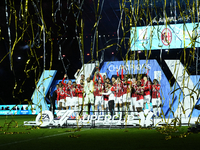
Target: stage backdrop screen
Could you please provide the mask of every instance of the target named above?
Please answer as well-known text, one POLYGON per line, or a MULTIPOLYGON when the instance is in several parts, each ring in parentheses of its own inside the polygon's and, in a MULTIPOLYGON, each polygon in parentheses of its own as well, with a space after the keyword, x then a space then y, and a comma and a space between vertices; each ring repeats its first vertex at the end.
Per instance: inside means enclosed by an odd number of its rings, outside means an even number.
POLYGON ((184 24, 178 24, 160 25, 150 26, 132 27, 131 30, 131 35, 130 33, 131 41, 131 49, 132 51, 136 50, 157 50, 162 48, 163 49, 170 49, 185 48, 189 48, 195 44, 195 47, 200 47, 200 43, 199 45, 200 40, 199 35, 200 37, 200 28, 198 23, 188 23, 184 24))

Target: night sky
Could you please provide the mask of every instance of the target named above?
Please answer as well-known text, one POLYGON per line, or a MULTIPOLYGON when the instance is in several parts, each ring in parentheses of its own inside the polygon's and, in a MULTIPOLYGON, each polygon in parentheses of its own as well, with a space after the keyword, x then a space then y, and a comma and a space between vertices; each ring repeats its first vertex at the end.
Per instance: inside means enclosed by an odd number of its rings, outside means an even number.
MULTIPOLYGON (((19 104, 20 102, 25 103, 23 99, 27 99, 30 101, 31 96, 35 88, 35 81, 39 78, 41 73, 43 70, 44 58, 41 27, 42 23, 40 18, 42 13, 44 19, 46 30, 46 52, 45 57, 46 69, 50 69, 58 71, 55 79, 62 79, 65 72, 65 68, 70 79, 74 79, 74 73, 82 66, 79 43, 76 37, 81 36, 81 29, 83 28, 84 63, 93 62, 102 58, 105 61, 124 60, 127 52, 127 48, 130 35, 129 31, 130 27, 130 18, 121 13, 118 0, 104 0, 102 11, 101 9, 103 1, 100 1, 99 8, 100 19, 97 29, 95 25, 99 16, 95 17, 97 5, 97 0, 94 5, 93 0, 88 0, 84 1, 81 11, 75 7, 70 7, 70 0, 61 0, 61 9, 57 12, 55 17, 52 17, 52 12, 56 12, 58 5, 55 1, 43 0, 42 3, 42 12, 41 14, 40 2, 34 1, 35 5, 29 1, 28 6, 28 13, 25 14, 25 9, 23 9, 23 14, 29 19, 25 20, 25 17, 20 19, 19 15, 22 14, 20 0, 12 2, 12 4, 8 4, 8 14, 11 15, 10 23, 11 39, 11 46, 15 46, 12 56, 13 60, 13 70, 10 69, 10 61, 8 53, 9 51, 9 45, 8 26, 6 23, 6 18, 5 1, 0 2, 0 29, 1 27, 0 37, 0 104, 19 104), (96 44, 100 50, 114 43, 114 45, 100 52, 97 59, 96 52, 97 49, 96 44), (94 42, 94 35, 98 30, 98 44, 96 42, 93 49, 92 43, 94 42), (61 48, 61 56, 63 57, 64 67, 62 62, 59 58, 59 45, 61 48), (124 42, 118 48, 115 44, 123 38, 124 42), (124 32, 119 24, 121 16, 124 27, 124 32), (23 36, 15 45, 16 32, 18 37, 23 36), (17 28, 15 21, 15 11, 16 9, 17 23, 17 28), (39 14, 37 12, 35 6, 37 7, 39 14), (78 25, 76 29, 76 20, 78 25), (81 25, 81 21, 83 21, 82 28, 81 25), (52 67, 51 64, 51 56, 52 58, 52 67)), ((190 60, 190 66, 188 70, 190 74, 195 74, 196 64, 196 58, 191 59, 191 48, 185 50, 185 58, 184 57, 184 49, 174 49, 167 52, 163 49, 162 60, 160 58, 160 50, 152 51, 149 59, 156 59, 161 65, 169 80, 172 76, 163 60, 166 59, 180 59, 184 64, 184 60, 186 57, 186 62, 190 60)), ((145 26, 149 24, 150 20, 145 14, 149 9, 152 18, 156 16, 163 16, 162 6, 164 1, 160 1, 156 1, 157 10, 153 9, 149 5, 141 4, 139 11, 141 20, 137 20, 137 26, 145 26)), ((174 12, 172 12, 170 7, 166 12, 169 17, 174 16, 174 12)), ((143 52, 139 54, 138 53, 139 59, 146 59, 145 53, 143 52)), ((130 10, 130 5, 128 2, 126 5, 126 13, 130 10)), ((82 6, 77 1, 73 1, 74 6, 82 6)), ((181 8, 186 8, 185 4, 181 2, 181 8)), ((177 8, 177 17, 180 11, 177 8)), ((23 8, 25 8, 25 2, 23 2, 23 8)), ((163 21, 159 23, 163 26, 163 21)), ((168 8, 171 4, 167 3, 168 8)), ((130 56, 131 52, 127 55, 130 56)))

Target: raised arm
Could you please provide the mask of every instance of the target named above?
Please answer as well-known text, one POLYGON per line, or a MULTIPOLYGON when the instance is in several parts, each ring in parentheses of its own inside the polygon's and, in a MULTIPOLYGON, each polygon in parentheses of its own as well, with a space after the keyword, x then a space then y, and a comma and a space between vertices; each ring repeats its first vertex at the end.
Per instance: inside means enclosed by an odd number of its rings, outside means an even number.
POLYGON ((75 72, 74 76, 76 80, 80 71, 80 69, 78 69, 76 73, 75 72))
POLYGON ((117 77, 119 77, 119 73, 118 72, 119 70, 117 68, 116 72, 117 70, 117 77))
POLYGON ((66 86, 66 82, 65 84, 64 81, 67 76, 65 73, 63 80, 62 79, 62 83, 65 87, 66 86))
MULTIPOLYGON (((123 75, 123 65, 121 71, 122 71, 121 74, 121 78, 123 81, 124 76, 123 75)), ((117 70, 117 77, 119 77, 119 70, 117 68, 116 72, 117 70)))
POLYGON ((124 79, 123 72, 123 67, 122 65, 121 74, 121 79, 123 80, 124 79))

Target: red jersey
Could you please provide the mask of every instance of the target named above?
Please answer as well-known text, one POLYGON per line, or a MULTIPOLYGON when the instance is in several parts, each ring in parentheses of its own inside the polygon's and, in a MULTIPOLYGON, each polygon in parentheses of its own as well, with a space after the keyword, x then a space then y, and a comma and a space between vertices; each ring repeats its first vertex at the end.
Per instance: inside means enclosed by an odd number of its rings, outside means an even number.
POLYGON ((78 90, 77 86, 73 86, 72 84, 71 88, 71 92, 73 97, 77 97, 78 95, 78 90))
POLYGON ((66 87, 67 85, 66 90, 67 97, 72 97, 73 93, 72 95, 72 85, 68 85, 67 83, 66 87))
MULTIPOLYGON (((123 89, 123 82, 117 83, 116 81, 115 86, 115 95, 116 97, 120 97, 124 94, 123 89)), ((123 75, 123 67, 121 70, 121 78, 123 81, 124 76, 123 75)), ((119 77, 119 73, 117 71, 117 77, 119 77)), ((126 88, 126 90, 127 90, 127 89, 126 88)))
POLYGON ((54 91, 58 94, 59 90, 59 88, 54 91))
POLYGON ((160 98, 160 85, 158 84, 156 85, 152 85, 152 98, 160 98))
POLYGON ((78 97, 81 98, 83 97, 83 93, 82 93, 84 90, 84 85, 78 84, 78 97))
POLYGON ((117 97, 121 97, 123 94, 122 83, 116 83, 115 86, 115 96, 117 97))
POLYGON ((57 96, 57 100, 64 99, 66 98, 66 94, 64 90, 66 88, 62 88, 64 89, 58 91, 57 96))
POLYGON ((104 88, 105 87, 101 84, 95 83, 94 86, 94 96, 103 96, 99 93, 102 93, 104 88))
MULTIPOLYGON (((144 95, 141 95, 136 93, 137 97, 137 101, 140 100, 144 99, 144 95)), ((137 87, 136 90, 136 92, 141 93, 144 91, 142 87, 137 87)))
POLYGON ((144 95, 150 95, 151 85, 150 81, 147 81, 143 83, 144 89, 144 95))

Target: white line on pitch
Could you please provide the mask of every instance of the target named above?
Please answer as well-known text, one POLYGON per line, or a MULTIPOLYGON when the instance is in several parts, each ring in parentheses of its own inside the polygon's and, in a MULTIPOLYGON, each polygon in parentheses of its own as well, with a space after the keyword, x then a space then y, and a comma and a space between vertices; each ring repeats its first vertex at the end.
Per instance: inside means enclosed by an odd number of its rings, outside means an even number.
MULTIPOLYGON (((0 145, 0 147, 3 146, 14 144, 22 143, 25 142, 33 140, 42 139, 56 136, 68 134, 73 133, 74 132, 66 132, 68 133, 64 133, 52 135, 42 137, 34 138, 35 139, 30 139, 19 141, 9 143, 3 144, 0 145)), ((85 129, 87 130, 82 130, 78 132, 90 130, 91 129, 85 129)))

